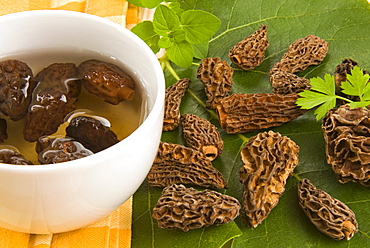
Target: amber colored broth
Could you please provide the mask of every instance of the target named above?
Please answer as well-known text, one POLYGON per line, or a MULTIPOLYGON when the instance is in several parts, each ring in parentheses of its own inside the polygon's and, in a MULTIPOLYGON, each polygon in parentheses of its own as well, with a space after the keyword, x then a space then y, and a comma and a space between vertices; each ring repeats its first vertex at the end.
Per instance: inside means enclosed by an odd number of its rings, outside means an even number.
MULTIPOLYGON (((27 63, 33 71, 34 76, 45 67, 53 63, 74 63, 78 66, 82 62, 89 59, 97 59, 115 64, 119 66, 132 76, 135 81, 137 86, 134 99, 131 101, 124 101, 117 105, 108 104, 102 99, 90 94, 83 88, 76 104, 77 108, 76 112, 86 113, 92 116, 97 116, 102 117, 109 121, 111 128, 117 135, 120 141, 132 133, 138 127, 145 117, 146 100, 143 96, 139 82, 135 76, 130 74, 123 64, 111 57, 94 52, 85 50, 72 49, 62 50, 55 49, 51 50, 30 52, 1 56, 0 61, 11 59, 17 59, 27 63)), ((8 138, 5 142, 0 144, 0 148, 15 147, 21 154, 34 163, 38 164, 37 154, 35 151, 35 146, 36 142, 31 143, 23 140, 23 130, 25 118, 15 122, 4 116, 1 117, 7 119, 7 127, 8 138)), ((69 124, 66 122, 59 127, 56 135, 65 136, 65 129, 69 124)))

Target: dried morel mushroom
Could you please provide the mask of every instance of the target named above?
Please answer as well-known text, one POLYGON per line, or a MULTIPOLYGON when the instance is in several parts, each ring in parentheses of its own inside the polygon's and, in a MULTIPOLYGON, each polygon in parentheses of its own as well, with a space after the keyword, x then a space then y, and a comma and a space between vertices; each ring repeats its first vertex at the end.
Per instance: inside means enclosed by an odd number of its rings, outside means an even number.
POLYGON ((231 91, 233 83, 232 77, 233 75, 233 68, 225 61, 223 61, 218 57, 214 58, 208 58, 202 59, 201 63, 197 71, 197 78, 203 82, 205 89, 206 97, 207 95, 206 107, 210 109, 215 109, 218 104, 219 104, 220 100, 229 95, 231 91))
POLYGON ((273 92, 277 94, 283 94, 298 93, 311 88, 310 82, 307 78, 300 77, 292 73, 281 71, 274 71, 270 76, 270 81, 272 84, 273 92))
POLYGON ((35 87, 36 87, 36 83, 33 79, 33 75, 32 71, 27 64, 21 61, 17 60, 9 60, 0 62, 0 111, 11 119, 15 121, 19 120, 25 117, 32 99, 32 93, 35 87))
POLYGON ((244 70, 248 70, 253 69, 262 63, 265 57, 265 51, 269 44, 267 37, 267 25, 263 25, 252 34, 236 44, 235 46, 231 48, 228 55, 230 59, 235 65, 244 70))
POLYGON ((181 124, 182 126, 184 139, 186 140, 187 145, 201 152, 211 161, 222 154, 223 149, 224 145, 219 132, 218 132, 216 127, 207 120, 199 117, 193 114, 184 114, 181 118, 181 124))
POLYGON ((351 59, 347 58, 343 60, 342 61, 339 65, 336 66, 334 73, 335 82, 336 86, 336 90, 337 92, 341 92, 341 83, 345 81, 347 81, 347 74, 350 74, 352 69, 356 66, 358 65, 358 63, 351 59))
POLYGON ((180 106, 182 98, 185 94, 191 82, 189 78, 185 78, 179 80, 174 84, 166 89, 165 96, 164 114, 163 131, 171 131, 178 127, 180 120, 180 106))
POLYGON ((187 188, 183 185, 172 185, 167 187, 163 190, 162 194, 153 210, 152 218, 156 219, 160 228, 174 229, 178 228, 186 232, 190 230, 212 225, 216 225, 216 226, 233 221, 239 214, 240 206, 238 200, 230 196, 222 194, 218 192, 210 190, 199 191, 192 188, 187 188))
POLYGON ((285 72, 294 73, 299 72, 304 70, 308 67, 312 65, 317 65, 322 62, 326 55, 328 50, 328 43, 324 40, 316 36, 312 35, 307 35, 306 37, 299 39, 295 41, 288 47, 288 51, 283 56, 280 61, 275 64, 271 70, 271 72, 276 71, 281 71, 285 72))
POLYGON ((76 108, 75 103, 80 92, 81 88, 81 81, 79 77, 77 67, 72 63, 54 63, 45 68, 35 76, 35 80, 37 80, 38 84, 34 91, 34 100, 26 117, 26 121, 23 133, 25 140, 32 142, 37 141, 42 136, 49 135, 55 133, 59 127, 64 121, 65 117, 76 108))
POLYGON ((88 116, 77 116, 71 119, 66 131, 67 136, 72 137, 79 142, 85 147, 90 150, 96 153, 109 147, 119 142, 117 136, 110 128, 110 127, 105 125, 102 121, 92 117, 88 116))
POLYGON ((54 133, 58 130, 59 126, 63 123, 66 116, 76 108, 75 105, 76 98, 71 98, 66 95, 63 91, 57 88, 47 88, 37 92, 35 102, 31 106, 29 111, 26 117, 26 121, 23 132, 24 139, 30 142, 36 141, 42 136, 49 135, 54 133))
POLYGON ((350 181, 357 182, 368 187, 370 186, 370 111, 365 108, 355 108, 351 109, 348 105, 343 105, 336 109, 331 109, 323 119, 322 127, 326 144, 326 159, 334 171, 339 182, 344 183, 350 181))
POLYGON ((7 130, 7 123, 5 119, 1 118, 0 119, 0 143, 4 142, 8 137, 7 130))
POLYGON ((229 134, 241 133, 253 131, 281 125, 298 117, 306 112, 306 110, 302 110, 295 103, 298 97, 296 93, 284 95, 270 93, 248 94, 243 94, 239 93, 237 94, 233 94, 221 100, 219 105, 217 107, 217 111, 221 127, 229 134))
POLYGON ((82 84, 90 93, 102 98, 107 102, 115 105, 125 100, 131 100, 134 98, 135 84, 134 80, 125 72, 119 67, 111 63, 105 62, 98 60, 93 59, 82 62, 79 66, 79 70, 80 74, 83 78, 82 84))
POLYGON ((213 187, 218 189, 227 187, 227 184, 223 176, 202 153, 194 149, 177 144, 163 142, 160 143, 156 157, 147 177, 148 181, 151 186, 165 187, 174 184, 185 184, 196 185, 204 187, 213 187))
POLYGON ((33 165, 33 163, 27 159, 22 155, 15 151, 10 149, 0 149, 0 163, 14 164, 17 165, 33 165))
POLYGON ((90 150, 86 149, 82 144, 76 141, 71 138, 51 138, 43 137, 38 140, 38 142, 36 150, 38 151, 38 159, 41 164, 52 164, 70 161, 85 157, 94 154, 90 150))
MULTIPOLYGON (((73 98, 77 98, 80 93, 81 89, 81 80, 77 66, 73 63, 53 63, 45 68, 36 75, 35 81, 39 82, 43 88, 50 88, 55 87, 59 89, 69 97, 73 98)), ((41 88, 37 88, 38 90, 41 88)))
POLYGON ((287 178, 292 174, 294 169, 298 163, 298 154, 299 148, 294 141, 285 136, 270 131, 264 132, 250 138, 247 144, 241 149, 241 156, 244 166, 239 170, 240 180, 243 185, 243 211, 246 217, 246 221, 251 227, 255 227, 261 223, 269 214, 272 209, 278 204, 280 197, 284 191, 287 178))
POLYGON ((316 188, 308 179, 302 179, 298 185, 298 193, 299 203, 303 210, 310 220, 317 228, 321 232, 336 240, 341 240, 343 239, 350 240, 358 230, 358 224, 356 220, 354 212, 349 207, 339 200, 334 198, 324 191, 316 188))

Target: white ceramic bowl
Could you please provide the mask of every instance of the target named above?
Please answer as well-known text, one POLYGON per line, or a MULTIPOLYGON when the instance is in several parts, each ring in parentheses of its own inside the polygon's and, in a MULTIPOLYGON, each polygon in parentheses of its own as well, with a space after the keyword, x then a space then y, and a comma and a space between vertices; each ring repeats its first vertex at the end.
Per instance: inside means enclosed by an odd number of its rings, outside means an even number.
POLYGON ((33 233, 54 233, 63 232, 79 228, 89 224, 109 214, 127 200, 138 188, 145 178, 153 162, 161 136, 165 87, 164 76, 157 59, 150 49, 142 40, 125 28, 103 18, 77 12, 53 10, 41 10, 16 13, 0 17, 0 55, 51 48, 73 47, 82 48, 108 55, 112 55, 134 72, 140 80, 142 89, 148 98, 147 103, 148 113, 144 121, 130 136, 113 146, 94 155, 77 160, 59 164, 31 166, 24 166, 0 164, 0 227, 22 232, 33 233))

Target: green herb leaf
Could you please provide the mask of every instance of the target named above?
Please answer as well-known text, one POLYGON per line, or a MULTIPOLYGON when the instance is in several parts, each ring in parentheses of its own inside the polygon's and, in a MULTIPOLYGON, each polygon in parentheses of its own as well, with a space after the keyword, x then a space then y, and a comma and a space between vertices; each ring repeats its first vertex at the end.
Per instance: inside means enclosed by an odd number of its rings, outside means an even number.
POLYGON ((128 0, 128 2, 136 6, 141 7, 148 8, 150 9, 155 7, 159 5, 162 1, 163 0, 128 0))
POLYGON ((308 90, 306 90, 297 94, 302 98, 298 98, 296 102, 296 104, 302 108, 303 109, 310 109, 318 106, 328 101, 333 101, 331 100, 338 98, 334 95, 326 95, 321 93, 308 90))
POLYGON ((329 74, 325 74, 324 79, 318 77, 310 79, 311 90, 306 90, 297 94, 301 97, 297 99, 296 104, 303 109, 310 109, 322 105, 315 110, 316 119, 319 120, 324 117, 329 109, 333 108, 336 104, 336 100, 338 97, 335 93, 335 80, 333 76, 329 74))
POLYGON ((194 57, 200 59, 206 58, 208 54, 209 47, 209 43, 210 42, 206 41, 205 42, 197 44, 193 44, 194 50, 194 57))
POLYGON ((321 119, 326 115, 328 111, 336 106, 336 98, 331 98, 326 101, 321 105, 317 108, 315 109, 314 113, 316 117, 316 120, 320 120, 321 119))
POLYGON ((159 42, 160 37, 158 34, 154 32, 153 23, 150 21, 144 21, 134 26, 131 30, 131 31, 137 35, 151 48, 154 53, 157 53, 160 49, 158 45, 158 40, 159 42))
POLYGON ((165 48, 165 49, 170 47, 174 45, 174 43, 170 37, 166 36, 165 36, 161 38, 160 39, 158 42, 158 46, 161 48, 165 48))
POLYGON ((357 96, 359 96, 362 101, 362 99, 364 94, 369 91, 370 87, 370 84, 368 84, 369 78, 370 77, 368 74, 364 74, 362 70, 357 66, 356 66, 351 70, 351 74, 347 74, 347 81, 341 83, 342 92, 348 95, 357 96))
POLYGON ((184 11, 181 7, 180 3, 178 2, 172 2, 167 6, 171 9, 179 16, 181 16, 181 15, 184 11))
POLYGON ((179 18, 173 10, 168 7, 164 5, 159 5, 156 9, 156 10, 153 17, 153 22, 154 30, 158 35, 162 36, 166 36, 172 31, 174 31, 179 28, 180 24, 179 18))
POLYGON ((220 20, 215 16, 211 13, 199 10, 189 10, 182 13, 181 18, 181 26, 185 31, 187 35, 187 41, 192 44, 197 44, 209 40, 215 33, 219 29, 220 25, 220 20))
POLYGON ((362 101, 358 102, 353 102, 349 103, 350 107, 351 108, 366 107, 370 105, 370 101, 362 101))
POLYGON ((169 34, 170 37, 177 42, 181 42, 185 40, 186 38, 186 34, 184 30, 182 29, 178 29, 174 31, 169 34))
POLYGON ((175 63, 177 65, 184 68, 187 68, 191 66, 193 60, 194 50, 192 45, 186 41, 181 41, 183 42, 174 42, 173 46, 167 48, 167 55, 171 61, 175 63))
POLYGON ((324 81, 323 79, 319 77, 313 78, 310 79, 310 84, 312 88, 311 89, 316 91, 321 92, 328 95, 335 96, 335 81, 334 76, 333 76, 329 74, 325 74, 324 77, 324 81))
POLYGON ((310 79, 311 89, 312 91, 305 90, 305 91, 298 94, 302 97, 296 100, 296 104, 303 109, 310 109, 315 107, 321 105, 315 112, 316 117, 318 120, 325 116, 328 110, 335 107, 336 99, 340 98, 341 99, 350 102, 350 108, 363 107, 370 106, 370 86, 369 81, 370 75, 364 74, 362 70, 356 65, 347 76, 347 81, 341 82, 342 92, 345 94, 359 97, 361 101, 353 102, 350 100, 340 96, 336 95, 335 90, 335 81, 334 76, 325 73, 324 80, 318 77, 310 79))

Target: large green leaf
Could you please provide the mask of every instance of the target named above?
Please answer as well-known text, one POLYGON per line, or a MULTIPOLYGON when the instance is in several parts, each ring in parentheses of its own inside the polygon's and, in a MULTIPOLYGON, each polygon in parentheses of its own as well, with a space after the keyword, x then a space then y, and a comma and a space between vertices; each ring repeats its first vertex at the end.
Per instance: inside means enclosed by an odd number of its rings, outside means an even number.
MULTIPOLYGON (((295 170, 295 176, 288 179, 285 191, 279 203, 261 225, 254 229, 247 228, 240 216, 232 223, 222 226, 190 231, 186 233, 176 230, 165 230, 159 229, 156 222, 151 217, 152 209, 161 193, 162 189, 149 187, 145 182, 134 197, 133 233, 132 248, 151 247, 185 247, 222 247, 228 240, 233 239, 232 248, 261 247, 370 247, 370 189, 355 183, 340 184, 325 159, 325 148, 320 122, 316 121, 312 110, 304 115, 294 121, 272 129, 291 138, 300 146, 299 163, 295 170), (359 232, 349 241, 335 241, 319 232, 309 221, 298 205, 297 192, 298 178, 308 178, 319 188, 344 202, 355 212, 359 225, 359 232)), ((201 0, 182 0, 182 7, 186 9, 197 9, 209 11, 221 19, 221 28, 209 44, 209 57, 219 57, 229 62, 227 55, 228 51, 234 44, 255 31, 263 24, 268 25, 268 36, 270 44, 266 52, 266 58, 260 66, 251 71, 242 71, 235 68, 233 93, 248 93, 271 92, 268 71, 281 57, 286 51, 290 43, 309 34, 314 34, 329 42, 329 53, 320 65, 309 68, 299 75, 307 78, 319 76, 323 77, 325 73, 333 73, 335 66, 345 58, 351 58, 359 62, 362 68, 370 69, 369 47, 370 43, 370 5, 364 0, 307 0, 303 1, 291 0, 251 0, 247 1, 201 0)), ((220 128, 221 135, 225 143, 225 148, 222 156, 213 162, 214 166, 220 170, 228 181, 229 188, 220 192, 233 196, 242 201, 241 197, 242 187, 238 179, 238 172, 242 164, 239 152, 244 143, 257 132, 240 135, 228 135, 220 128)), ((206 98, 202 84, 196 78, 197 65, 195 63, 191 68, 185 69, 174 67, 177 74, 180 78, 186 77, 191 79, 192 83, 188 92, 183 99, 181 113, 193 113, 210 120, 219 127, 215 113, 203 108, 206 98)), ((184 144, 180 129, 163 134, 162 140, 177 143, 184 144)), ((177 81, 169 71, 165 70, 167 87, 177 81)))

